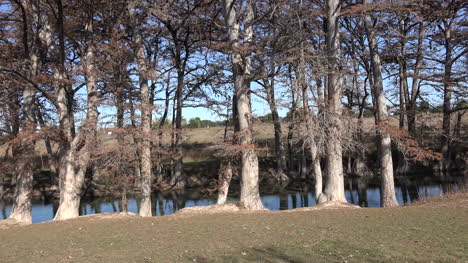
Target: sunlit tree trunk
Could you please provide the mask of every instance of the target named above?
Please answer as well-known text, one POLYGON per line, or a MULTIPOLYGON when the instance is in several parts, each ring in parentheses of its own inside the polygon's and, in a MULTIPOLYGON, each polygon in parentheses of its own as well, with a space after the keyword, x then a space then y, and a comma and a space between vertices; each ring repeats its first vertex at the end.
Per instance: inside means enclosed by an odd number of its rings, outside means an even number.
POLYGON ((136 1, 131 1, 129 7, 129 12, 131 24, 133 28, 133 34, 135 46, 135 52, 137 63, 140 90, 141 110, 141 127, 142 135, 140 151, 140 164, 141 174, 140 178, 141 182, 141 196, 139 214, 141 216, 147 217, 152 216, 151 203, 151 194, 152 178, 151 143, 152 132, 150 124, 152 108, 149 102, 150 98, 150 90, 149 90, 147 74, 148 74, 144 50, 143 41, 136 16, 136 1))
POLYGON ((225 162, 223 166, 221 167, 221 171, 219 172, 218 187, 218 193, 217 204, 225 204, 226 201, 228 196, 229 187, 232 177, 232 168, 230 160, 229 162, 225 162))
POLYGON ((316 145, 313 141, 310 145, 310 149, 313 168, 314 179, 315 183, 314 188, 315 186, 315 196, 316 200, 319 200, 322 194, 323 188, 322 170, 320 164, 320 158, 318 154, 317 146, 316 145))
MULTIPOLYGON (((371 64, 374 81, 374 89, 376 100, 375 108, 377 109, 376 122, 380 125, 387 125, 388 117, 385 93, 383 87, 383 83, 381 69, 380 57, 378 53, 378 46, 372 22, 372 19, 370 15, 366 15, 364 19, 368 38, 368 42, 371 56, 371 64)), ((394 186, 393 163, 391 149, 391 139, 389 135, 382 130, 378 132, 378 141, 381 182, 381 202, 383 207, 387 207, 398 206, 396 198, 394 186)), ((370 3, 370 0, 365 0, 364 3, 370 3)))
MULTIPOLYGON (((258 210, 263 209, 263 205, 260 199, 259 188, 258 159, 254 148, 252 134, 252 119, 250 99, 250 80, 248 79, 250 67, 250 57, 243 55, 236 49, 240 48, 240 27, 233 0, 221 0, 225 22, 231 47, 231 59, 236 101, 237 118, 239 129, 239 143, 242 148, 241 159, 241 167, 240 171, 241 177, 241 189, 240 200, 247 210, 258 210)), ((243 26, 244 44, 248 46, 253 39, 252 21, 254 17, 252 3, 247 1, 246 6, 247 10, 243 26)))
MULTIPOLYGON (((31 87, 25 87, 23 91, 23 128, 18 137, 20 150, 16 152, 21 154, 18 159, 17 176, 16 181, 15 196, 11 213, 9 217, 20 223, 27 224, 32 223, 31 208, 31 199, 33 187, 33 174, 34 170, 33 163, 34 153, 35 155, 34 146, 34 142, 29 139, 34 131, 35 125, 33 113, 33 107, 35 92, 31 87)), ((38 62, 32 59, 32 68, 34 68, 34 64, 38 62)))
POLYGON ((327 23, 326 28, 326 38, 328 70, 327 68, 327 113, 329 120, 330 127, 329 128, 331 135, 328 141, 326 151, 326 173, 327 177, 323 193, 323 197, 321 201, 337 201, 346 202, 344 191, 344 184, 342 158, 342 146, 339 134, 342 126, 341 121, 341 96, 342 90, 340 82, 340 69, 339 60, 340 56, 339 25, 338 17, 341 8, 339 0, 327 0, 325 5, 327 23))
MULTIPOLYGON (((33 163, 33 159, 35 154, 34 147, 35 140, 31 139, 35 130, 34 111, 34 102, 35 92, 34 88, 29 85, 23 88, 22 97, 23 126, 21 131, 18 135, 15 147, 18 155, 17 161, 15 187, 15 195, 11 213, 9 217, 19 223, 26 224, 32 224, 31 208, 31 199, 33 187, 33 174, 34 170, 33 163)), ((29 45, 28 40, 29 27, 33 24, 37 25, 37 21, 29 22, 28 19, 33 17, 32 4, 26 0, 19 3, 23 16, 23 38, 25 49, 25 58, 29 63, 29 76, 31 79, 37 76, 39 67, 39 59, 36 53, 36 48, 33 46, 30 51, 29 45)))
MULTIPOLYGON (((61 220, 79 217, 79 208, 81 196, 81 191, 83 186, 85 174, 90 162, 91 154, 91 150, 95 142, 96 134, 96 128, 99 112, 98 114, 99 97, 97 87, 95 72, 95 49, 93 40, 90 39, 86 47, 86 54, 83 60, 83 71, 85 74, 85 78, 87 90, 87 112, 85 122, 81 127, 77 135, 73 137, 72 132, 69 107, 71 107, 67 99, 64 82, 65 71, 64 68, 64 53, 61 54, 58 79, 59 87, 58 99, 61 106, 59 113, 64 131, 70 143, 65 149, 62 154, 60 162, 60 196, 59 207, 53 220, 61 220)), ((90 38, 92 38, 93 32, 93 18, 91 14, 89 20, 85 26, 85 30, 90 38)), ((60 4, 59 9, 59 16, 63 19, 63 15, 60 4)), ((61 28, 61 39, 63 40, 63 28, 61 28)), ((63 50, 63 42, 61 44, 61 50, 63 50)))

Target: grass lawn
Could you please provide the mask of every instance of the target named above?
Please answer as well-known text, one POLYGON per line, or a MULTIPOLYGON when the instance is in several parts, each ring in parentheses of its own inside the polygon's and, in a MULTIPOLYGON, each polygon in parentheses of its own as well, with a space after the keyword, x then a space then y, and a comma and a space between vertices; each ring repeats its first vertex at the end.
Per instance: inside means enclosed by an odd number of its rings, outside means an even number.
POLYGON ((414 206, 394 208, 338 209, 330 210, 286 212, 282 211, 272 212, 239 213, 208 215, 179 215, 147 218, 127 217, 108 219, 99 219, 88 217, 60 222, 51 222, 0 230, 0 262, 365 262, 468 262, 468 193, 429 200, 414 206))

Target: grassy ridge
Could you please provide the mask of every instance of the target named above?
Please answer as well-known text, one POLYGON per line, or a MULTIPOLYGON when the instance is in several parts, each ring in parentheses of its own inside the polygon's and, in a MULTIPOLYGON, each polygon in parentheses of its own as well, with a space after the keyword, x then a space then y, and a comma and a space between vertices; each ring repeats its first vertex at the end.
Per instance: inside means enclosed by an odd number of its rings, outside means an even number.
POLYGON ((0 262, 7 262, 364 262, 468 262, 468 194, 459 194, 450 197, 428 202, 418 206, 391 208, 342 209, 301 212, 265 212, 186 216, 182 215, 146 218, 133 217, 106 219, 81 218, 64 222, 53 222, 0 230, 0 262))

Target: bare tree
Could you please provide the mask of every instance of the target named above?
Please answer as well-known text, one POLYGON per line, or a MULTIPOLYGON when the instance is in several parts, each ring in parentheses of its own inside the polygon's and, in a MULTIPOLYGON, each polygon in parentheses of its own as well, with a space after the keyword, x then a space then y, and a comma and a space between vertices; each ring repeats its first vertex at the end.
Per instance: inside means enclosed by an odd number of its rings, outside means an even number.
POLYGON ((241 174, 241 193, 240 200, 248 210, 259 210, 263 209, 263 205, 260 199, 259 191, 258 172, 258 159, 253 145, 252 128, 252 118, 250 98, 250 73, 251 61, 250 54, 244 49, 249 49, 253 39, 253 27, 254 15, 253 4, 251 0, 246 1, 245 14, 243 21, 239 21, 240 17, 237 13, 236 3, 231 0, 221 0, 225 24, 226 25, 231 55, 232 71, 235 90, 235 97, 234 106, 237 110, 236 119, 239 128, 238 135, 239 144, 245 148, 242 151, 240 174, 241 174), (243 39, 240 38, 243 34, 243 39))
POLYGON ((60 220, 78 217, 78 213, 81 196, 81 189, 83 185, 86 171, 90 163, 91 155, 91 149, 94 145, 96 134, 96 129, 99 113, 98 111, 99 99, 98 89, 96 77, 95 62, 94 21, 94 13, 92 9, 88 9, 85 13, 86 17, 86 22, 84 26, 84 31, 86 35, 85 45, 82 48, 82 62, 87 91, 87 109, 86 118, 78 133, 74 136, 73 121, 73 113, 70 108, 72 105, 67 102, 67 89, 68 85, 66 84, 64 62, 65 58, 63 8, 61 1, 57 0, 57 5, 59 32, 59 52, 58 77, 57 81, 58 93, 57 100, 59 107, 59 115, 63 132, 68 143, 62 150, 60 162, 60 197, 59 208, 53 220, 60 220))
POLYGON ((148 84, 148 71, 143 42, 143 36, 140 28, 141 24, 141 20, 137 19, 136 9, 138 2, 136 1, 130 1, 128 8, 130 22, 130 26, 133 31, 134 43, 134 49, 138 71, 141 107, 140 106, 141 116, 141 129, 143 136, 141 140, 140 158, 141 176, 141 197, 139 209, 139 214, 145 217, 152 216, 151 201, 151 188, 153 179, 151 153, 151 140, 152 136, 151 123, 152 106, 150 103, 150 92, 148 84))
POLYGON ((337 201, 346 202, 344 191, 344 184, 342 158, 342 147, 339 134, 342 126, 340 118, 341 114, 341 102, 342 90, 340 80, 340 51, 339 28, 339 15, 341 8, 341 4, 339 0, 328 0, 325 2, 326 32, 327 60, 327 99, 326 108, 330 126, 330 136, 326 151, 327 156, 326 163, 326 180, 324 188, 323 195, 319 197, 319 202, 330 201, 337 201))
MULTIPOLYGON (((366 14, 364 18, 371 58, 371 63, 374 82, 374 86, 373 89, 376 103, 375 107, 377 111, 376 118, 377 125, 388 125, 388 118, 387 107, 382 77, 381 65, 376 35, 375 36, 374 23, 370 14, 366 14)), ((378 142, 381 183, 381 200, 382 206, 387 207, 398 206, 394 187, 393 166, 391 147, 391 139, 389 134, 379 131, 378 135, 379 144, 378 142)), ((369 4, 370 0, 364 0, 364 4, 369 4)))

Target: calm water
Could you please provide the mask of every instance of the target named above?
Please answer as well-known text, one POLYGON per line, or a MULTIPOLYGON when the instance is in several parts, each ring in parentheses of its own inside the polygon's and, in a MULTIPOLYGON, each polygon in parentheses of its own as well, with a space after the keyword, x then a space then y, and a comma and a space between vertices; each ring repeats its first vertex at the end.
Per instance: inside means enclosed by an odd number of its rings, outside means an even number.
MULTIPOLYGON (((462 177, 456 177, 454 178, 426 178, 417 180, 408 178, 400 178, 396 183, 396 194, 398 202, 402 205, 410 203, 415 200, 422 198, 439 195, 450 192, 456 192, 461 186, 466 185, 466 180, 462 177)), ((271 210, 281 210, 312 206, 316 204, 313 187, 309 185, 296 183, 282 188, 277 186, 261 186, 261 198, 265 207, 271 210)), ((157 193, 153 194, 153 215, 159 216, 172 214, 178 210, 185 207, 210 205, 216 203, 216 195, 211 196, 200 191, 194 190, 185 192, 173 192, 165 194, 157 193)), ((363 207, 380 207, 380 190, 378 186, 378 179, 362 178, 348 178, 345 180, 346 196, 348 202, 359 205, 363 207)), ((91 200, 82 200, 80 211, 80 215, 119 211, 119 200, 115 199, 110 199, 103 198, 91 200)), ((57 201, 53 202, 33 201, 32 213, 33 223, 37 223, 52 220, 54 214, 57 209, 57 201)), ((11 204, 0 201, 0 219, 7 218, 11 211, 11 204)), ((128 208, 130 212, 138 213, 137 198, 129 198, 128 208)), ((237 201, 238 192, 234 186, 228 202, 233 202, 237 201)))

